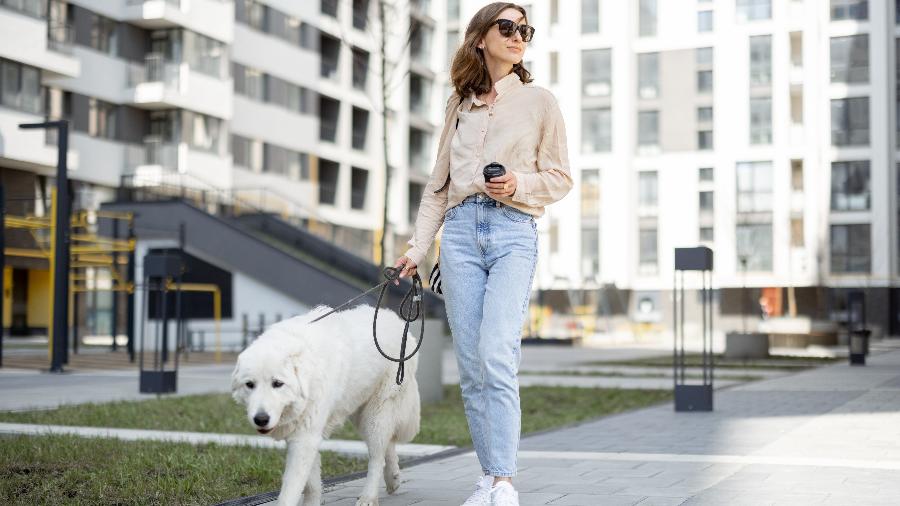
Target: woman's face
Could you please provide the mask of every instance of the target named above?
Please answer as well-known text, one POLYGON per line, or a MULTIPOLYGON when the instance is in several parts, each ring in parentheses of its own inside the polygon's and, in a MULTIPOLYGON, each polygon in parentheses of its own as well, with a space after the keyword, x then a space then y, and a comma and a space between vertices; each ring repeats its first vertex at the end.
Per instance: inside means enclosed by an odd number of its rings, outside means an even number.
MULTIPOLYGON (((485 59, 488 64, 494 62, 512 65, 523 61, 525 50, 525 44, 519 31, 515 31, 512 36, 506 37, 501 34, 498 26, 495 22, 482 39, 481 46, 484 52, 485 59)), ((519 24, 526 24, 526 20, 522 13, 516 9, 508 8, 501 12, 496 19, 507 19, 519 24)))

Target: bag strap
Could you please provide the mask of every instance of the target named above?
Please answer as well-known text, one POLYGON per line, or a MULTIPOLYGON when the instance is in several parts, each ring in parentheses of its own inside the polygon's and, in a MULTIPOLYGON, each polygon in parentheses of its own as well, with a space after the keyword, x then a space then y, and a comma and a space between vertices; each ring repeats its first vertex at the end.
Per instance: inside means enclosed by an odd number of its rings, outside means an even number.
MULTIPOLYGON (((445 189, 449 186, 451 180, 450 175, 448 170, 448 174, 445 183, 438 189, 433 192, 435 193, 439 193, 445 189)), ((458 130, 459 121, 459 117, 457 113, 455 124, 455 131, 458 130)), ((463 99, 464 98, 460 97, 460 101, 457 108, 462 105, 463 99)))

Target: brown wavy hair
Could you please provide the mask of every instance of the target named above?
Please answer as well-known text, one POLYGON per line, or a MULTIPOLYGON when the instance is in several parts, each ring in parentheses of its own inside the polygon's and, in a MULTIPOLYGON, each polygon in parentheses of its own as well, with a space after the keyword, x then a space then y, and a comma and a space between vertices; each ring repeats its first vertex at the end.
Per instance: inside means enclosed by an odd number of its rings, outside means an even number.
MULTIPOLYGON (((527 14, 524 8, 514 3, 502 2, 494 2, 480 9, 472 18, 468 24, 463 42, 456 52, 451 65, 450 74, 451 81, 458 96, 462 98, 474 93, 478 95, 489 92, 493 86, 493 82, 484 59, 483 49, 478 48, 478 44, 488 31, 494 26, 492 22, 506 9, 511 8, 520 11, 527 23, 527 14)), ((512 72, 517 74, 523 83, 529 83, 533 80, 529 71, 520 62, 513 65, 512 72)))

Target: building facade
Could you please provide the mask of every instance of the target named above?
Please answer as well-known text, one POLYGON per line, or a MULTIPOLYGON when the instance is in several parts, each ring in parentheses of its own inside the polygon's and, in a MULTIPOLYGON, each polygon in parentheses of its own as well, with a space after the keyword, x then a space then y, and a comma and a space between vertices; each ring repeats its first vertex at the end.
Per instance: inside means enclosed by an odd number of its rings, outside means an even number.
MULTIPOLYGON (((900 264, 898 260, 898 146, 897 43, 900 31, 895 0, 581 0, 577 1, 543 0, 524 2, 537 33, 524 58, 537 83, 555 92, 566 118, 575 188, 569 197, 551 207, 541 224, 541 259, 536 282, 538 294, 571 312, 591 314, 599 330, 609 330, 611 316, 667 328, 671 318, 674 248, 704 245, 714 249, 717 324, 722 330, 740 329, 742 313, 748 315, 752 331, 762 318, 794 315, 812 320, 839 320, 846 316, 846 291, 856 289, 867 292, 869 322, 887 334, 900 334, 900 264)), ((461 0, 461 19, 466 20, 487 2, 461 0)), ((459 34, 451 29, 447 37, 458 41, 459 34)))
MULTIPOLYGON (((381 85, 379 2, 324 0, 0 0, 0 175, 8 196, 8 214, 47 216, 56 167, 55 135, 17 127, 21 123, 63 118, 70 121, 69 173, 74 209, 92 210, 115 197, 120 184, 165 193, 199 195, 198 202, 211 210, 247 208, 273 212, 335 242, 363 258, 377 259, 385 191, 381 85)), ((434 55, 441 51, 433 34, 446 32, 430 1, 387 2, 388 120, 389 161, 392 168, 389 217, 394 227, 387 254, 393 256, 403 242, 431 167, 429 160, 436 125, 443 110, 435 84, 434 55)), ((49 289, 46 259, 8 256, 4 278, 4 305, 13 333, 41 332, 47 325, 46 300, 49 289)), ((7 247, 35 248, 34 241, 11 234, 7 247)), ((91 271, 99 287, 109 283, 104 273, 91 271)), ((109 308, 108 292, 92 305, 109 308)))

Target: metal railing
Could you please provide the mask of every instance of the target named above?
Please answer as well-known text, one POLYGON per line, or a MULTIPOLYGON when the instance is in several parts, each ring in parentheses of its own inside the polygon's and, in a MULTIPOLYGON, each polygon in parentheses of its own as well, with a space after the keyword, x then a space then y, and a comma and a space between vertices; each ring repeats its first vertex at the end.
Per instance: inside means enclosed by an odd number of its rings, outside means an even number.
POLYGON ((138 84, 156 82, 163 82, 167 87, 177 88, 180 81, 180 77, 181 67, 180 63, 166 60, 161 53, 151 53, 146 56, 143 65, 139 64, 133 64, 128 67, 128 83, 129 87, 134 87, 138 84))
POLYGON ((74 35, 74 30, 73 26, 65 24, 67 25, 60 25, 48 26, 48 48, 54 51, 69 55, 73 53, 74 35))

